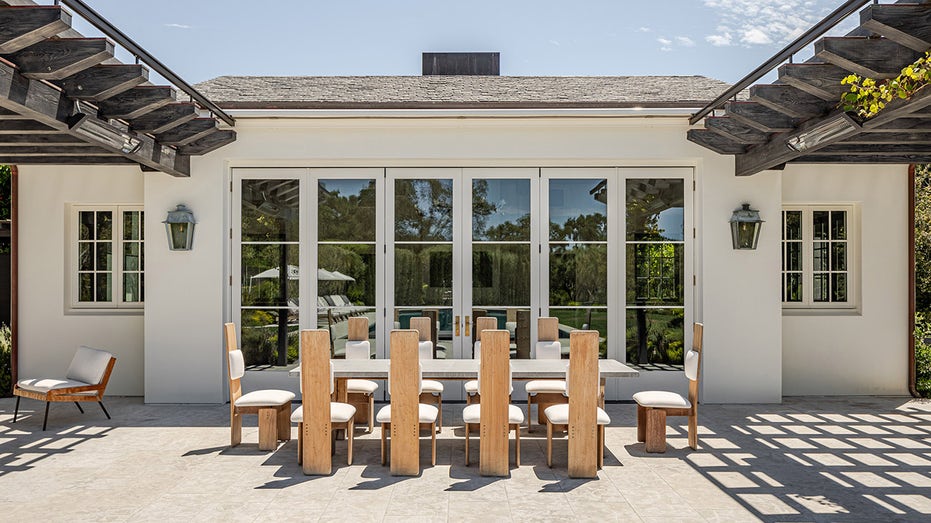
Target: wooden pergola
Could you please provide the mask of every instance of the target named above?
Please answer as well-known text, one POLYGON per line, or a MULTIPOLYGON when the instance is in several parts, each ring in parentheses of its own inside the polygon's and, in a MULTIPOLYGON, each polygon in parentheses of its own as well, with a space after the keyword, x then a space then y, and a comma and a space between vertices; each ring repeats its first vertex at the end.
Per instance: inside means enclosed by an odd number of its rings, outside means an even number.
POLYGON ((849 87, 840 83, 844 77, 854 74, 879 80, 897 77, 903 68, 913 63, 931 48, 931 2, 915 0, 884 4, 874 3, 861 10, 859 26, 845 37, 820 36, 832 25, 868 2, 862 0, 847 2, 821 23, 774 58, 771 63, 787 62, 778 67, 778 78, 774 83, 750 85, 748 98, 738 100, 736 94, 769 71, 762 66, 746 85, 740 84, 694 116, 691 123, 696 124, 704 118, 704 128, 688 130, 688 140, 721 154, 734 155, 736 176, 746 176, 770 169, 782 169, 787 163, 902 164, 931 163, 931 88, 925 87, 909 99, 892 101, 874 117, 864 121, 842 111, 839 101, 849 87), (814 41, 814 56, 804 63, 792 63, 791 55, 814 41))
POLYGON ((47 164, 68 165, 137 164, 144 170, 154 170, 181 177, 190 176, 190 156, 206 154, 235 140, 236 131, 220 128, 218 118, 232 127, 232 119, 81 1, 71 0, 65 2, 78 14, 103 31, 107 38, 86 38, 71 28, 72 13, 59 5, 47 6, 12 0, 0 0, 0 164, 47 164), (114 58, 116 43, 137 57, 136 63, 124 64, 114 58), (177 87, 153 85, 148 81, 149 69, 140 60, 177 87), (178 87, 184 92, 179 98, 178 87))

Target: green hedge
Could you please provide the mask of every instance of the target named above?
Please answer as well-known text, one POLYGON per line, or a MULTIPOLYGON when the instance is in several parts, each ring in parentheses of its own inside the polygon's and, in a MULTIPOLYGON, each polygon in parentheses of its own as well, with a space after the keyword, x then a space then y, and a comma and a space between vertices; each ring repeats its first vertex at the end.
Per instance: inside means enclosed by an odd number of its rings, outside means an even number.
POLYGON ((3 325, 0 328, 0 397, 9 397, 12 393, 11 353, 11 343, 12 339, 10 327, 3 325))

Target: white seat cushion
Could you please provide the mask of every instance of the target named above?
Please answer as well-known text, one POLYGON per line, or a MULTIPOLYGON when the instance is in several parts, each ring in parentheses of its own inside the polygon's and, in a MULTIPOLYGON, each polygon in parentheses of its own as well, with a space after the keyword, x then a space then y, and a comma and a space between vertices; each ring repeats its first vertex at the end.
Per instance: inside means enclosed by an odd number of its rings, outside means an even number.
MULTIPOLYGON (((569 418, 569 404, 560 404, 551 406, 545 409, 544 414, 551 424, 564 425, 568 424, 569 418)), ((610 424, 610 418, 604 410, 599 407, 597 410, 597 425, 606 425, 610 424)))
POLYGON ((689 408, 691 405, 687 399, 676 393, 667 391, 642 391, 633 395, 633 400, 640 405, 645 407, 666 408, 689 408))
MULTIPOLYGON (((419 404, 419 423, 435 423, 438 415, 438 410, 434 405, 419 404)), ((391 405, 389 404, 381 408, 376 415, 376 422, 381 423, 391 423, 391 405)))
POLYGON ((235 407, 254 407, 277 406, 283 405, 293 400, 296 395, 288 391, 271 389, 261 390, 251 392, 240 397, 235 402, 235 407))
POLYGON ((471 380, 465 382, 464 387, 466 393, 471 395, 478 394, 478 390, 479 386, 478 384, 478 380, 471 380))
MULTIPOLYGON (((336 402, 330 402, 330 418, 331 423, 346 423, 354 416, 356 409, 354 406, 349 404, 336 402)), ((303 423, 303 405, 294 411, 291 416, 291 423, 303 423)))
POLYGON ((525 389, 528 394, 547 393, 566 393, 566 382, 563 380, 534 380, 527 382, 525 389))
POLYGON ((444 391, 444 387, 442 383, 438 381, 432 380, 422 380, 421 393, 427 393, 440 394, 444 391))
POLYGON ((91 348, 84 346, 80 346, 77 350, 70 365, 66 372, 65 377, 70 380, 80 381, 89 384, 99 384, 103 378, 108 364, 113 355, 108 352, 91 348))
MULTIPOLYGON (((471 424, 474 423, 480 423, 480 404, 467 405, 463 410, 463 422, 471 424)), ((524 415, 522 410, 516 405, 508 405, 509 423, 512 424, 522 424, 524 420, 524 415)))
MULTIPOLYGON (((17 384, 21 389, 40 393, 46 393, 51 390, 58 389, 86 386, 90 384, 81 381, 65 379, 47 378, 42 378, 38 379, 26 379, 20 380, 17 384)), ((96 391, 87 391, 89 392, 76 393, 75 395, 95 395, 96 391)))
POLYGON ((349 379, 347 382, 347 391, 350 393, 357 393, 372 394, 378 389, 379 385, 375 382, 370 380, 356 379, 349 379))
POLYGON ((432 341, 419 341, 418 346, 419 359, 424 360, 433 360, 433 345, 432 341))

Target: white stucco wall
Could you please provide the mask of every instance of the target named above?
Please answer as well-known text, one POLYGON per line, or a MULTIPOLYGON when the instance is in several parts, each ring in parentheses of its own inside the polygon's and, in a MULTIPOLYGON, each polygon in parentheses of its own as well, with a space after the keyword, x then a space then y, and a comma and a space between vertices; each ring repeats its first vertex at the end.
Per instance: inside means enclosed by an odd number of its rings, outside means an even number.
POLYGON ((19 374, 21 378, 48 376, 63 376, 77 347, 82 344, 107 350, 115 354, 117 360, 107 391, 111 395, 143 395, 143 311, 116 314, 87 311, 68 313, 66 292, 67 235, 66 205, 71 204, 141 204, 143 200, 143 174, 137 166, 20 166, 19 171, 19 285, 18 300, 19 328, 19 374))
POLYGON ((785 395, 836 394, 907 394, 907 363, 909 327, 908 301, 907 166, 793 166, 789 165, 783 175, 782 190, 785 203, 859 203, 861 223, 860 258, 861 288, 860 310, 847 313, 803 313, 786 311, 783 320, 783 386, 785 395))

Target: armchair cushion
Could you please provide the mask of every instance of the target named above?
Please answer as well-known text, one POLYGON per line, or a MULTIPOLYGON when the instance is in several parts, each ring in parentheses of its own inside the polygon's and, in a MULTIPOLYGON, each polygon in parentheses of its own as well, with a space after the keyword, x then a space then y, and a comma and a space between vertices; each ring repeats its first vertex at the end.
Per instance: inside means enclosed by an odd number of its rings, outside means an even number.
MULTIPOLYGON (((480 423, 480 404, 473 404, 465 407, 462 414, 464 423, 480 423)), ((522 410, 516 405, 508 405, 509 424, 522 424, 524 421, 524 415, 522 410)))
POLYGON ((424 360, 433 360, 433 345, 432 341, 426 340, 428 341, 419 341, 418 346, 419 359, 424 360))
POLYGON ((464 388, 467 394, 472 395, 478 393, 479 387, 478 380, 469 380, 464 383, 464 388))
POLYGON ((362 341, 347 341, 344 350, 346 359, 370 359, 371 355, 370 341, 364 340, 362 341))
POLYGON ((238 398, 235 402, 235 407, 270 407, 283 405, 293 400, 296 395, 288 391, 272 389, 268 389, 250 392, 238 398))
MULTIPOLYGON (((436 422, 438 414, 438 408, 432 405, 419 404, 419 423, 432 423, 436 422)), ((376 415, 376 422, 381 423, 391 423, 391 405, 389 404, 381 408, 376 415)))
POLYGON ((370 380, 356 379, 349 379, 347 382, 347 392, 353 393, 373 394, 379 387, 376 382, 370 380))
POLYGON ((434 380, 423 380, 422 383, 421 393, 431 393, 436 394, 444 392, 444 387, 442 383, 438 381, 434 380))
MULTIPOLYGON (((39 379, 24 379, 18 381, 17 386, 21 389, 41 393, 47 393, 51 390, 87 386, 91 384, 77 380, 46 378, 41 378, 39 379)), ((86 391, 88 392, 75 393, 75 395, 97 395, 96 391, 86 391)))
MULTIPOLYGON (((557 404, 549 407, 545 409, 544 413, 549 422, 556 425, 566 425, 569 421, 569 404, 557 404)), ((604 410, 599 407, 597 409, 597 425, 607 425, 611 423, 610 418, 604 410)))
POLYGON ((679 394, 667 391, 642 391, 633 395, 633 400, 639 405, 644 407, 663 408, 687 408, 691 407, 690 401, 679 394))
POLYGON ((698 372, 700 353, 690 349, 686 354, 684 360, 684 368, 685 374, 688 379, 693 381, 698 379, 698 372))
POLYGON ((527 382, 525 388, 526 392, 531 395, 539 393, 558 393, 565 394, 567 391, 566 381, 562 380, 534 380, 527 382))
POLYGON ((77 350, 71 363, 65 375, 67 379, 95 385, 100 383, 104 376, 108 364, 113 355, 109 352, 95 349, 84 346, 80 346, 77 350))
MULTIPOLYGON (((330 419, 331 423, 345 423, 352 419, 357 409, 352 405, 344 403, 334 402, 330 402, 330 419)), ((291 423, 303 423, 303 407, 299 407, 291 414, 291 423)))

